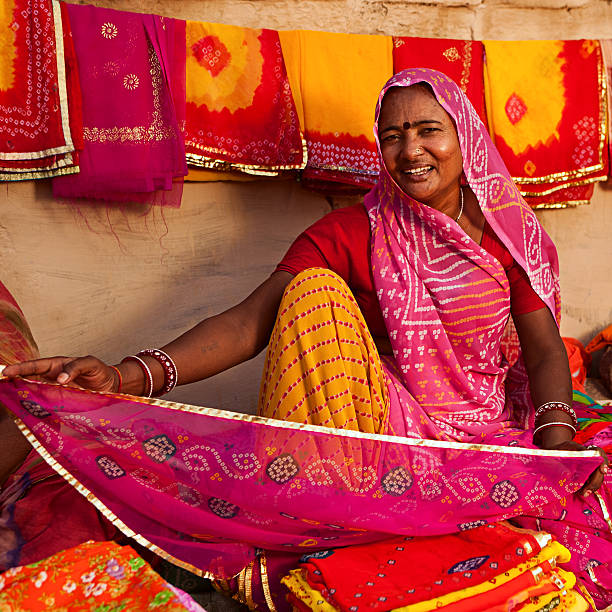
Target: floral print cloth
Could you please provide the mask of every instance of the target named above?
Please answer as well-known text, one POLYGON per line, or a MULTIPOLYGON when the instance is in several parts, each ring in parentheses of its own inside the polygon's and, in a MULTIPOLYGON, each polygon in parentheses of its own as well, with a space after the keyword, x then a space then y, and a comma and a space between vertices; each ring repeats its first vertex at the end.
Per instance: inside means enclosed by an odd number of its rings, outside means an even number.
POLYGON ((80 612, 110 612, 146 610, 203 612, 202 608, 185 593, 167 584, 130 546, 121 546, 113 542, 89 542, 66 550, 37 563, 13 568, 0 575, 0 612, 42 611, 46 610, 80 612))

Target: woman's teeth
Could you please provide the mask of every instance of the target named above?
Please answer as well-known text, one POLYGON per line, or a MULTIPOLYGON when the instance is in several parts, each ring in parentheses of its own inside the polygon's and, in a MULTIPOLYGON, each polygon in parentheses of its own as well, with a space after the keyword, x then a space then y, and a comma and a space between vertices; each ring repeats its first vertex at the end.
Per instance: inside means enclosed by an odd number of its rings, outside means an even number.
POLYGON ((408 170, 404 171, 404 173, 412 175, 420 175, 424 174, 429 171, 432 167, 431 166, 427 166, 425 167, 421 167, 408 170))

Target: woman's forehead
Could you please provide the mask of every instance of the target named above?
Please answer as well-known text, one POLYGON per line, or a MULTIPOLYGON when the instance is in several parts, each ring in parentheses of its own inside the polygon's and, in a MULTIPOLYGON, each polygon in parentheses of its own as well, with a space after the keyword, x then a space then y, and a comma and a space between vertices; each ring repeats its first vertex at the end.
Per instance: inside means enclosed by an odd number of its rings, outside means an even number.
POLYGON ((392 87, 385 94, 382 101, 379 123, 384 123, 400 121, 400 123, 429 118, 441 121, 452 121, 448 114, 436 99, 433 93, 427 85, 419 83, 408 87, 392 87))

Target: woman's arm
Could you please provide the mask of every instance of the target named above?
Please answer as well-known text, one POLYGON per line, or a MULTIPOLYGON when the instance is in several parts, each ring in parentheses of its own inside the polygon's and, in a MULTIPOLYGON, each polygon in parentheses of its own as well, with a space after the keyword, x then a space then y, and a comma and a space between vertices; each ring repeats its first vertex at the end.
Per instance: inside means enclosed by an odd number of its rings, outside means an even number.
MULTIPOLYGON (((514 316, 513 320, 518 334, 528 375, 532 400, 536 408, 548 402, 561 402, 572 406, 572 392, 571 375, 566 351, 554 318, 547 307, 532 312, 514 316)), ((552 426, 542 430, 537 443, 544 449, 565 450, 586 450, 583 446, 573 442, 574 435, 570 427, 552 426)), ((605 452, 599 450, 604 462, 591 476, 579 492, 585 495, 597 490, 603 482, 604 476, 608 469, 608 460, 605 452)), ((573 423, 571 416, 563 411, 551 410, 543 414, 535 425, 542 425, 553 422, 573 423)))
MULTIPOLYGON (((163 348, 173 359, 177 367, 180 384, 193 382, 216 374, 255 356, 267 345, 283 293, 293 276, 286 272, 275 272, 241 303, 218 315, 206 319, 163 348)), ((24 376, 39 375, 45 379, 66 384, 76 384, 83 387, 100 391, 117 391, 119 381, 115 371, 94 357, 88 356, 79 358, 59 357, 35 360, 9 366, 4 371, 5 376, 24 376)), ((142 394, 145 387, 144 375, 138 363, 130 361, 117 365, 122 377, 121 391, 130 394, 142 394)), ((144 357, 153 375, 155 391, 161 389, 164 381, 164 372, 158 361, 150 357, 144 357)))

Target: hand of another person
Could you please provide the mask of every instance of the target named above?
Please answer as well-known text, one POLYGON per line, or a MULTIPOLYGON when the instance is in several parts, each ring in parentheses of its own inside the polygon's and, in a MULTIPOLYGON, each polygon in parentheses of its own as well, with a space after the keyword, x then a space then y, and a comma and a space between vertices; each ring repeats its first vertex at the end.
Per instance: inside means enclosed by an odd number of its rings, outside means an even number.
POLYGON ((57 357, 45 358, 28 361, 7 366, 2 373, 4 376, 11 377, 21 376, 26 377, 36 376, 46 382, 56 382, 64 385, 77 386, 94 391, 111 392, 116 391, 118 387, 118 377, 114 370, 95 357, 89 356, 76 358, 59 356, 57 357))
POLYGON ((609 469, 609 461, 607 455, 604 450, 598 447, 586 447, 575 442, 571 441, 565 441, 548 450, 563 451, 574 451, 597 450, 604 461, 589 477, 586 482, 577 492, 580 495, 587 497, 600 488, 603 483, 605 475, 609 469))

